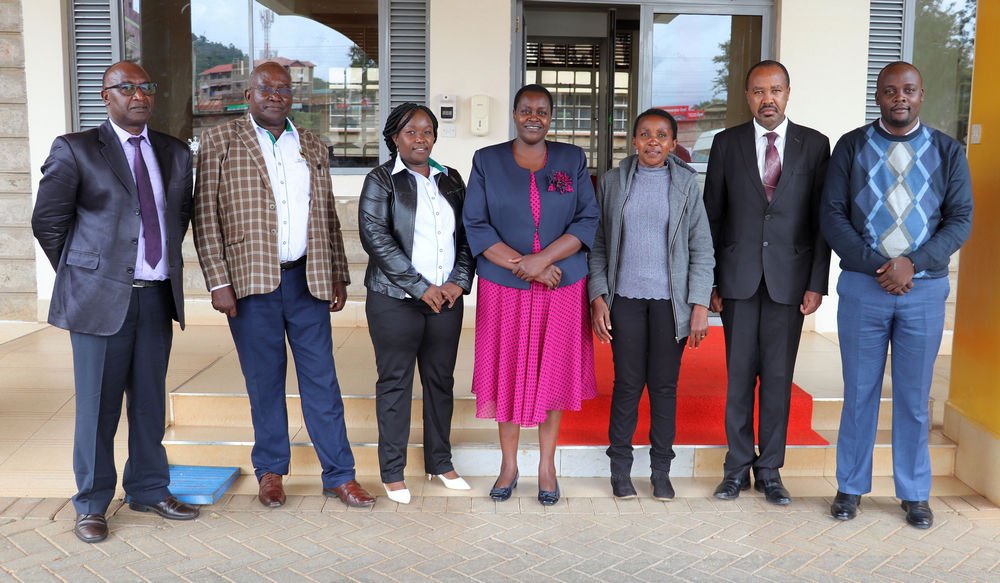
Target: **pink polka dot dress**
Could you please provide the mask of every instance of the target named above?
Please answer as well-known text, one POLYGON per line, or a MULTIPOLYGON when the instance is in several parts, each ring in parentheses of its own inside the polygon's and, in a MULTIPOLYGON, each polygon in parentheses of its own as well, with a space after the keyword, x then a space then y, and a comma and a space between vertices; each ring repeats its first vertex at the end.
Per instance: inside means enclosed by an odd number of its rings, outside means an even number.
MULTIPOLYGON (((586 278, 567 286, 551 290, 533 281, 528 289, 511 288, 480 277, 478 284, 474 367, 472 391, 477 397, 477 418, 494 418, 499 422, 512 422, 524 427, 534 427, 546 420, 548 411, 559 410, 580 411, 583 400, 596 397, 596 388, 587 296, 586 278)), ((534 172, 530 176, 530 203, 535 229, 533 252, 542 251, 537 230, 541 216, 540 196, 534 172)))

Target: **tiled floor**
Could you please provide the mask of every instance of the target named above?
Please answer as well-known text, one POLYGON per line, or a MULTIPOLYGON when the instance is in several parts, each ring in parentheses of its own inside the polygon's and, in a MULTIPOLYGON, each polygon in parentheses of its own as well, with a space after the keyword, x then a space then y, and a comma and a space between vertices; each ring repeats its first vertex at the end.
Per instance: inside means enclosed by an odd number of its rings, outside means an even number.
MULTIPOLYGON (((0 323, 0 496, 69 496, 75 491, 71 465, 74 408, 71 351, 67 332, 45 325, 0 323)), ((243 383, 228 327, 204 325, 176 331, 167 382, 169 391, 243 392, 243 383)), ((806 333, 803 337, 794 381, 818 398, 837 398, 840 393, 839 355, 835 340, 816 333, 806 333)), ((334 328, 335 357, 344 394, 370 395, 375 381, 372 347, 365 328, 334 328)), ((471 378, 472 333, 468 329, 463 335, 456 377, 456 396, 467 396, 471 378)), ((787 477, 791 490, 800 496, 824 496, 836 488, 830 477, 787 477)), ((577 495, 607 495, 606 479, 568 479, 563 487, 577 495)), ((711 493, 715 480, 692 478, 678 482, 679 496, 703 496, 711 493)), ((935 495, 966 495, 972 492, 955 478, 942 477, 935 480, 935 495)), ((942 403, 947 391, 948 355, 939 357, 933 395, 942 403)), ((289 488, 303 487, 303 494, 318 491, 318 478, 292 477, 289 488)), ((126 458, 127 428, 123 420, 116 438, 119 469, 126 458)), ((425 485, 419 480, 409 485, 417 496, 430 489, 435 496, 453 494, 435 484, 425 485)), ((892 495, 891 478, 876 478, 875 495, 892 495)), ((235 487, 235 493, 251 493, 256 486, 245 478, 235 487)), ((473 478, 480 491, 490 485, 490 478, 473 478)), ((289 391, 297 390, 293 371, 289 370, 289 391)), ((377 485, 377 479, 369 478, 365 482, 377 485)))

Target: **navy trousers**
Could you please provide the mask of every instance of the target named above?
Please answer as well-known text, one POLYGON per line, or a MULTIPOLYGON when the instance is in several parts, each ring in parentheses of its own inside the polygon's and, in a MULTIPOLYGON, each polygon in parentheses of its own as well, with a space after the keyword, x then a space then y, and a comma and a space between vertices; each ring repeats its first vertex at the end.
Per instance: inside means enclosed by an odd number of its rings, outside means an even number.
POLYGON ((133 288, 126 317, 121 329, 111 336, 99 336, 75 332, 70 333, 73 354, 76 407, 73 464, 78 490, 72 501, 79 514, 104 514, 114 496, 117 480, 114 456, 114 439, 119 422, 124 394, 128 424, 128 460, 123 471, 123 487, 127 495, 138 504, 154 505, 169 496, 169 473, 166 453, 162 443, 165 427, 165 378, 171 346, 173 302, 169 285, 146 288, 133 288))
POLYGON ((347 436, 342 398, 334 363, 328 302, 316 299, 308 292, 305 265, 281 271, 281 284, 273 292, 248 296, 237 301, 237 317, 228 319, 250 400, 255 439, 251 457, 258 481, 264 473, 285 475, 289 473, 290 455, 285 383, 287 362, 286 337, 294 359, 305 425, 320 461, 324 488, 335 488, 355 478, 354 459, 347 436))
POLYGON ((838 282, 838 326, 844 378, 844 401, 837 447, 837 478, 839 491, 850 494, 865 494, 871 491, 873 452, 888 349, 891 345, 893 473, 897 498, 902 500, 919 501, 928 499, 931 487, 929 394, 933 377, 933 369, 942 338, 945 316, 945 303, 950 289, 947 277, 913 280, 914 288, 900 297, 883 291, 873 276, 844 270, 838 282))

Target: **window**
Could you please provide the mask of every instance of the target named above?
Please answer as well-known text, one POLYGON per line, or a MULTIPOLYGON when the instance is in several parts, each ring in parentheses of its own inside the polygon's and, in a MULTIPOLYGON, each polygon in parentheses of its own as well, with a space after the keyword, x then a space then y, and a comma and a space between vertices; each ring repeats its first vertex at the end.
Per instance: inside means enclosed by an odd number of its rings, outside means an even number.
POLYGON ((926 96, 920 115, 922 121, 962 142, 966 143, 971 96, 972 67, 976 13, 976 0, 917 0, 914 28, 913 63, 922 71, 926 96))
POLYGON ((349 172, 375 167, 380 161, 381 125, 387 111, 383 104, 426 100, 426 40, 427 0, 332 0, 292 3, 269 0, 72 0, 76 91, 74 110, 80 127, 94 127, 106 117, 99 95, 100 75, 108 65, 121 58, 139 61, 159 85, 157 104, 150 126, 195 143, 204 129, 246 114, 245 92, 253 66, 268 59, 284 65, 293 80, 294 101, 291 117, 296 125, 314 132, 327 145, 331 166, 349 172), (381 62, 379 52, 385 43, 398 62, 381 62), (391 86, 380 74, 393 77, 391 86), (389 11, 380 18, 380 6, 389 11))
POLYGON ((674 14, 655 14, 653 26, 652 85, 652 106, 669 111, 678 122, 677 156, 694 163, 706 163, 715 135, 724 129, 749 121, 753 117, 746 103, 744 86, 746 73, 761 57, 762 17, 742 15, 674 14))

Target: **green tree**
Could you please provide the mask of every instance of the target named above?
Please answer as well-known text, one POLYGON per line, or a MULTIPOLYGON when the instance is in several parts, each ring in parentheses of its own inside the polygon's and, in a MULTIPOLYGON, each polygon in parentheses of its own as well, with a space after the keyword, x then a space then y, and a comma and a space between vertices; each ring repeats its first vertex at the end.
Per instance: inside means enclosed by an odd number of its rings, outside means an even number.
POLYGON ((192 35, 192 47, 195 58, 194 69, 196 74, 221 64, 229 64, 248 59, 248 55, 232 44, 227 45, 209 40, 204 35, 192 35))

